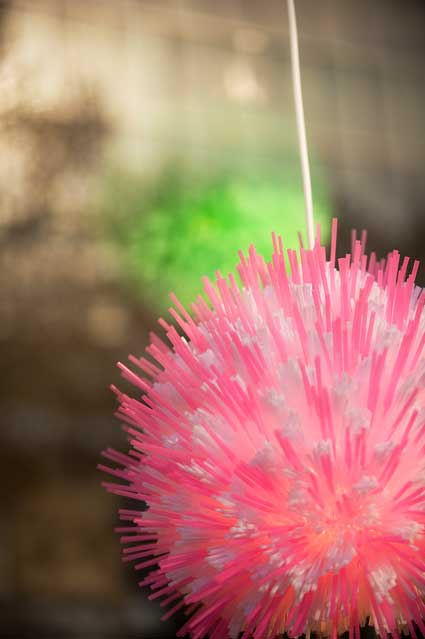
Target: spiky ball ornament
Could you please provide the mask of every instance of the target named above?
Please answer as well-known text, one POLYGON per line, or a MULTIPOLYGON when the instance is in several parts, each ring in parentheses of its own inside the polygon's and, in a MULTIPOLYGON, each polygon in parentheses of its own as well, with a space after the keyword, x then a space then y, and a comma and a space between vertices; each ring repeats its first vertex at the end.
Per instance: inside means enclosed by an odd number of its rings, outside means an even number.
POLYGON ((152 599, 163 597, 169 616, 182 607, 188 607, 188 619, 178 636, 189 634, 193 639, 274 638, 286 632, 292 637, 311 632, 334 637, 347 630, 357 639, 362 625, 373 624, 380 635, 424 632, 425 558, 425 332, 424 293, 414 283, 418 262, 408 275, 408 260, 393 251, 384 263, 364 254, 364 241, 353 241, 353 251, 335 263, 336 226, 334 222, 330 259, 318 241, 312 250, 287 251, 288 272, 281 238, 273 237, 274 252, 270 263, 266 263, 251 245, 247 258, 241 254, 238 270, 242 285, 218 274, 216 283, 204 282, 208 302, 199 296, 191 315, 174 299, 177 310, 170 310, 185 335, 161 320, 171 346, 154 336, 147 352, 158 362, 129 358, 152 378, 150 382, 120 364, 123 375, 143 394, 135 399, 116 391, 120 402, 119 415, 126 422, 132 450, 126 455, 108 449, 104 454, 122 468, 108 470, 126 483, 107 484, 108 490, 148 503, 148 510, 120 512, 131 525, 122 529, 126 560, 136 560, 136 568, 153 567, 142 583, 153 589, 152 599))

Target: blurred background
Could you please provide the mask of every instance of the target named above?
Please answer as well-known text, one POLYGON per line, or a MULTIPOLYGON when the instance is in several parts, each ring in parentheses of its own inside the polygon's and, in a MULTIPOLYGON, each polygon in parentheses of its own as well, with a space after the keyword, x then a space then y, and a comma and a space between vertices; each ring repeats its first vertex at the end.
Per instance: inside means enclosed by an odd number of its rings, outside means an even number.
MULTIPOLYGON (((295 246, 297 229, 303 226, 303 204, 294 123, 285 1, 279 0, 0 0, 0 302, 1 380, 0 485, 3 514, 0 520, 0 637, 136 637, 150 639, 175 636, 177 622, 160 623, 161 610, 137 589, 138 575, 120 561, 119 541, 113 531, 119 499, 106 495, 99 486, 103 478, 96 469, 101 449, 111 445, 125 450, 125 439, 113 417, 114 401, 108 384, 120 383, 115 361, 142 353, 157 317, 168 309, 167 292, 173 290, 187 303, 200 291, 199 277, 220 268, 226 275, 236 263, 236 251, 254 241, 267 255, 271 230, 282 232, 287 246, 295 246)), ((340 216, 340 252, 348 247, 350 229, 368 227, 368 246, 382 257, 392 248, 421 259, 425 251, 425 6, 422 0, 297 0, 305 106, 317 216, 326 239, 331 215, 340 216)))

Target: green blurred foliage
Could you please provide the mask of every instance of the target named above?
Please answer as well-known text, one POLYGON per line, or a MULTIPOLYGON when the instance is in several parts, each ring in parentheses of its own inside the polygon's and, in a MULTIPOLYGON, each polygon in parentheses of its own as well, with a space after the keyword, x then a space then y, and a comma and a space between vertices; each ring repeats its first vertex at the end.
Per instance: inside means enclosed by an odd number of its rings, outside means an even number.
MULTIPOLYGON (((100 214, 102 228, 109 242, 118 250, 125 280, 159 313, 170 306, 168 295, 171 290, 188 306, 202 290, 201 278, 204 274, 213 279, 217 269, 225 276, 235 269, 238 259, 237 252, 241 248, 245 253, 252 242, 268 261, 271 255, 271 232, 275 231, 283 236, 285 248, 298 248, 298 230, 305 240, 304 204, 301 181, 298 173, 288 171, 224 172, 209 176, 191 175, 171 164, 156 179, 148 181, 139 176, 117 173, 109 175, 101 194, 100 214)), ((322 240, 326 241, 329 235, 331 212, 323 180, 314 178, 315 221, 321 224, 322 240)))

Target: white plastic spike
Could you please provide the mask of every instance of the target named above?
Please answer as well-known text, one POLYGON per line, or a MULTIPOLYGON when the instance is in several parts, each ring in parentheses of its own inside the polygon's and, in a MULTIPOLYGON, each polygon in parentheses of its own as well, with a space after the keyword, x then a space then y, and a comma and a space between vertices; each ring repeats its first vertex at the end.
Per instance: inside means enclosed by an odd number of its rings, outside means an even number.
POLYGON ((289 25, 292 76, 298 138, 300 153, 301 166, 304 196, 308 242, 310 248, 314 247, 314 221, 312 192, 305 122, 301 82, 297 26, 294 0, 287 0, 289 25))

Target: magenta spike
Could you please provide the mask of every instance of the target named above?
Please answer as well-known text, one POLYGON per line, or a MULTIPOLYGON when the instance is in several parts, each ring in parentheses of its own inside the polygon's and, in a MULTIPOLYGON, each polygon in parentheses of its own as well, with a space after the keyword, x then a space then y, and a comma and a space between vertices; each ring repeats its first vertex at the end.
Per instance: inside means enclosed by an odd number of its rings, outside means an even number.
POLYGON ((103 456, 117 467, 98 466, 118 481, 103 484, 107 491, 149 504, 146 511, 121 510, 119 517, 130 525, 121 527, 124 560, 153 571, 140 584, 152 588, 151 600, 162 598, 161 607, 170 607, 164 619, 186 606, 189 619, 178 634, 196 639, 238 637, 262 639, 314 633, 334 638, 347 631, 350 639, 359 639, 360 628, 370 622, 381 636, 425 629, 425 362, 425 295, 414 285, 418 261, 408 275, 408 261, 393 250, 384 261, 365 254, 366 232, 352 234, 352 253, 336 260, 337 220, 333 220, 329 260, 317 234, 314 249, 287 250, 289 272, 286 268, 282 237, 272 234, 273 253, 269 264, 250 245, 247 257, 241 253, 238 270, 241 281, 216 273, 215 283, 203 278, 206 298, 199 296, 190 314, 173 294, 171 316, 185 333, 183 338, 174 325, 160 319, 167 340, 152 335, 147 351, 151 359, 130 357, 130 361, 144 376, 119 363, 123 377, 136 387, 136 399, 113 388, 130 445, 128 455, 107 448, 103 456))

